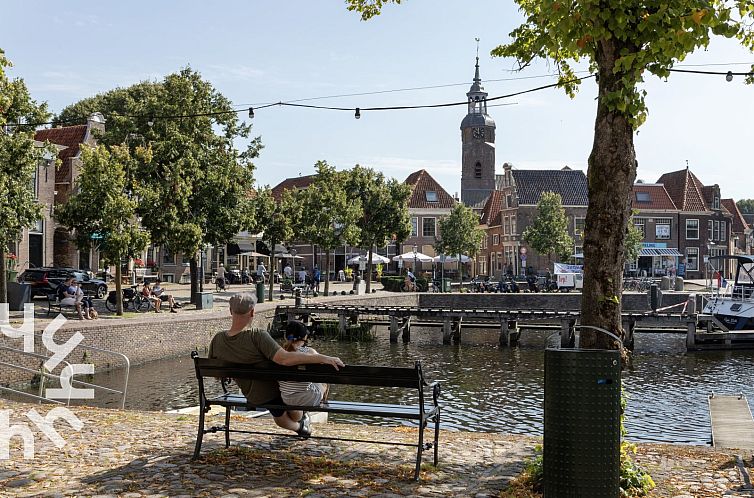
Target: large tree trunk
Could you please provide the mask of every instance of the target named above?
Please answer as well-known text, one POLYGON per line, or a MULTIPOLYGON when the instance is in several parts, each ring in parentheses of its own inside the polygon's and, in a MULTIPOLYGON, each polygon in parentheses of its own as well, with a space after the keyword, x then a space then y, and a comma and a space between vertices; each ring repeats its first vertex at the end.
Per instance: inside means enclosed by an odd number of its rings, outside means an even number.
MULTIPOLYGON (((584 282, 581 309, 581 323, 602 328, 623 338, 621 319, 621 300, 624 259, 624 240, 631 211, 630 194, 636 175, 636 162, 632 127, 624 114, 606 109, 604 102, 607 93, 613 91, 620 86, 619 76, 614 75, 612 69, 620 51, 613 40, 601 41, 596 55, 599 69, 599 95, 593 148, 589 158, 588 175, 589 204, 585 222, 584 258, 584 282)), ((581 336, 581 347, 612 349, 617 347, 609 336, 593 330, 583 329, 581 336)))
POLYGON ((366 292, 368 295, 371 291, 371 286, 372 264, 373 247, 371 244, 368 251, 367 271, 366 278, 366 292))
POLYGON ((0 242, 1 247, 0 250, 0 302, 4 303, 8 303, 7 292, 7 282, 6 259, 5 244, 0 242))
POLYGON ((122 296, 123 298, 122 287, 121 262, 121 258, 117 258, 115 278, 116 305, 116 315, 121 316, 123 315, 123 303, 122 296))
POLYGON ((329 295, 330 269, 330 251, 328 248, 325 252, 325 281, 324 294, 325 296, 329 295))

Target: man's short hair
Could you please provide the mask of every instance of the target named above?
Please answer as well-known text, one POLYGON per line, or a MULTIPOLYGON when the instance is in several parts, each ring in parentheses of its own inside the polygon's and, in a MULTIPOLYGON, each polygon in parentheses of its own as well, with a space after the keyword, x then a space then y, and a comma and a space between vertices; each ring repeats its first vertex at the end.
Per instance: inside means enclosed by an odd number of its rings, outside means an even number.
POLYGON ((247 314, 254 309, 257 302, 257 297, 253 293, 244 292, 233 295, 230 299, 229 304, 230 310, 233 315, 242 315, 247 314))

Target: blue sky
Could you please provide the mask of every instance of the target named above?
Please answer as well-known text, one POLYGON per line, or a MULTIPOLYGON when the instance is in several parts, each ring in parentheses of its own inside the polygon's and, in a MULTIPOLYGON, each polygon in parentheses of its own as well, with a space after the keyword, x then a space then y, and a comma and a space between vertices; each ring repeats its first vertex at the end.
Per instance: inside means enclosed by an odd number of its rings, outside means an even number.
MULTIPOLYGON (((315 100, 307 103, 344 107, 415 105, 462 101, 474 75, 475 37, 479 37, 481 74, 490 97, 551 83, 552 77, 535 78, 552 72, 545 63, 538 63, 522 73, 513 73, 514 61, 489 57, 491 48, 508 40, 507 34, 523 20, 512 1, 406 0, 402 6, 388 6, 382 15, 365 24, 340 1, 145 1, 113 2, 40 0, 5 2, 0 23, 0 45, 14 64, 11 74, 25 79, 35 99, 47 101, 54 112, 84 97, 147 79, 159 79, 190 64, 238 106, 325 96, 431 86, 461 84, 441 88, 315 100), (511 81, 488 80, 533 77, 511 81)), ((262 137, 265 148, 256 162, 259 183, 274 185, 286 177, 311 174, 316 160, 324 159, 342 169, 360 163, 402 180, 416 169, 425 168, 452 194, 460 190, 461 147, 459 125, 466 111, 464 106, 430 110, 366 112, 356 121, 352 113, 276 107, 256 111, 253 133, 262 137)), ((724 197, 754 198, 747 173, 752 165, 754 86, 744 86, 741 76, 728 84, 723 77, 674 74, 667 83, 654 78, 647 83, 649 118, 636 137, 640 178, 651 183, 663 173, 690 166, 704 184, 720 184, 724 197)), ((507 161, 520 169, 569 167, 584 169, 592 145, 596 87, 589 79, 573 101, 556 88, 510 99, 515 104, 488 109, 497 124, 497 168, 507 161)), ((715 41, 707 50, 691 55, 683 64, 751 63, 754 56, 731 41, 715 41)), ((749 65, 729 65, 696 69, 746 71, 749 65)))

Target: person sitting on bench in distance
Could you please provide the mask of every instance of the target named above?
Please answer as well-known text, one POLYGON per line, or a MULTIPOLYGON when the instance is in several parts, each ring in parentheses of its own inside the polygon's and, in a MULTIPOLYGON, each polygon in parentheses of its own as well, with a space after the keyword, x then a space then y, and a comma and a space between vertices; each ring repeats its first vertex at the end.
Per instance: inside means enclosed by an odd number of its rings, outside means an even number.
MULTIPOLYGON (((256 295, 249 293, 237 293, 230 298, 229 307, 232 320, 230 330, 219 332, 213 337, 209 347, 208 358, 222 360, 227 362, 253 365, 258 364, 263 365, 269 361, 286 366, 305 364, 322 364, 331 365, 337 370, 345 365, 339 358, 317 354, 286 351, 273 339, 267 331, 248 328, 253 318, 256 301, 256 295)), ((243 394, 252 405, 262 405, 266 404, 283 405, 277 381, 266 381, 243 379, 235 379, 243 394)), ((303 437, 311 436, 311 430, 309 416, 300 411, 289 411, 270 409, 270 413, 278 426, 292 431, 303 437)))
MULTIPOLYGON (((309 406, 318 406, 322 401, 327 399, 329 388, 328 384, 311 382, 279 381, 279 385, 282 399, 284 403, 288 405, 309 406)), ((292 320, 287 323, 285 334, 286 342, 283 346, 283 349, 291 352, 296 351, 308 354, 317 354, 317 351, 307 345, 307 339, 309 332, 305 324, 300 321, 292 320)))

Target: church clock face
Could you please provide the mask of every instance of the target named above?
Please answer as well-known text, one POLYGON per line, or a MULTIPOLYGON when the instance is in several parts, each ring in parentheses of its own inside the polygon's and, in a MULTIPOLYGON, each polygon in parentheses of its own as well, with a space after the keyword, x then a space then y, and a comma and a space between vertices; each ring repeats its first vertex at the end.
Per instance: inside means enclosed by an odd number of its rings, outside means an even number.
POLYGON ((485 132, 484 128, 479 127, 477 128, 473 128, 472 133, 473 138, 476 139, 484 139, 485 137, 485 132))

